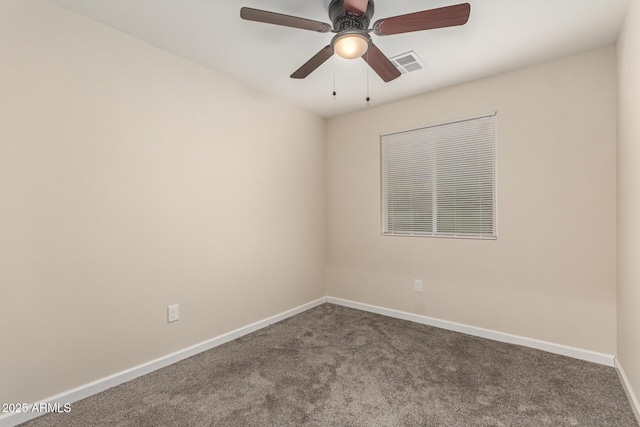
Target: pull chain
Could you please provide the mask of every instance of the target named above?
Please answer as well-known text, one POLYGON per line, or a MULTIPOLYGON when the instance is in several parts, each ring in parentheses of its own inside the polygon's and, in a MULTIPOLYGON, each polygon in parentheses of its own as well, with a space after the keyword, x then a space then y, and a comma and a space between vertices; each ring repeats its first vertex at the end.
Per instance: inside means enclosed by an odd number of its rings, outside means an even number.
MULTIPOLYGON (((366 70, 366 77, 367 91, 367 95, 366 99, 367 103, 370 101, 369 90, 369 68, 371 68, 367 65, 366 70)), ((367 56, 367 64, 369 63, 369 52, 368 49, 366 54, 367 56)))
POLYGON ((333 96, 335 97, 337 93, 336 92, 336 81, 335 62, 335 54, 332 58, 333 72, 333 96))

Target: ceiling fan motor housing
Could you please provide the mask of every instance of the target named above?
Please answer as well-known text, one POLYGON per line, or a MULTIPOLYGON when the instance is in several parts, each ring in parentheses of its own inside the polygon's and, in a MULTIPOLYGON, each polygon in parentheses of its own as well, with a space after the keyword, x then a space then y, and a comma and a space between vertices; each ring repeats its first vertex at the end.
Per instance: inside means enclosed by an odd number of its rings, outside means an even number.
POLYGON ((367 30, 374 12, 374 4, 373 0, 368 1, 367 9, 365 13, 360 15, 354 15, 345 12, 344 5, 344 0, 332 0, 329 6, 329 16, 333 25, 334 32, 340 32, 347 29, 367 30))

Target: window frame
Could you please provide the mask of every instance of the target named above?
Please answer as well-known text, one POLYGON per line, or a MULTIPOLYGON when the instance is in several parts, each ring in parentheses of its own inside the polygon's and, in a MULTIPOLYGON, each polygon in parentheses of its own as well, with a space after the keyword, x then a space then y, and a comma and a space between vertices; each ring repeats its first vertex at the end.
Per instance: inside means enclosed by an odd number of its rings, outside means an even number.
MULTIPOLYGON (((382 236, 409 237, 425 237, 482 240, 497 240, 498 236, 498 130, 497 111, 489 113, 439 122, 422 126, 389 132, 380 134, 380 223, 382 236), (438 183, 436 178, 431 184, 432 192, 432 222, 434 226, 430 232, 410 232, 388 231, 384 220, 389 217, 385 210, 389 206, 388 201, 385 207, 385 176, 384 137, 403 133, 418 132, 427 129, 482 119, 491 117, 493 121, 493 155, 492 193, 493 197, 492 214, 492 223, 493 233, 487 234, 481 232, 477 233, 441 232, 437 231, 438 212, 437 207, 438 192, 437 194, 438 183)), ((432 176, 437 177, 437 169, 433 169, 432 176)), ((432 162, 437 161, 432 158, 432 162)))

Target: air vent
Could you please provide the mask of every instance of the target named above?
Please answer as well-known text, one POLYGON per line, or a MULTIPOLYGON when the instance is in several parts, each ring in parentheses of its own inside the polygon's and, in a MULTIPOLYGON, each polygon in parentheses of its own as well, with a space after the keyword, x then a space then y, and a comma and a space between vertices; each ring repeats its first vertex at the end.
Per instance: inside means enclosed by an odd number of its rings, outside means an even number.
POLYGON ((391 61, 397 69, 404 73, 412 72, 427 67, 424 63, 417 55, 414 51, 412 51, 390 58, 391 61))

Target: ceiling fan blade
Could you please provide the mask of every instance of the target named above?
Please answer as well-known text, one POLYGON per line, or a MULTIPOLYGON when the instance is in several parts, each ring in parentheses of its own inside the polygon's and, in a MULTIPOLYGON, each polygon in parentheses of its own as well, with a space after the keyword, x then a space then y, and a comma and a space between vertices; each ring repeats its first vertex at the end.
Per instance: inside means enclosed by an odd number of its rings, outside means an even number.
POLYGON ((344 7, 345 11, 351 14, 362 14, 366 13, 367 8, 368 4, 368 0, 344 0, 344 7))
POLYGON ((367 52, 362 57, 381 78, 383 81, 388 82, 395 79, 401 75, 401 73, 381 51, 372 43, 367 52))
POLYGON ((297 70, 289 77, 299 79, 304 79, 326 61, 334 54, 333 48, 331 45, 327 45, 297 70))
POLYGON ((447 27, 462 25, 468 21, 470 13, 470 3, 464 3, 456 5, 407 14, 378 20, 373 27, 373 32, 377 35, 382 36, 447 27))
POLYGON ((242 7, 240 13, 241 19, 290 27, 297 28, 325 33, 332 31, 332 26, 329 24, 321 22, 293 16, 245 7, 242 7))

